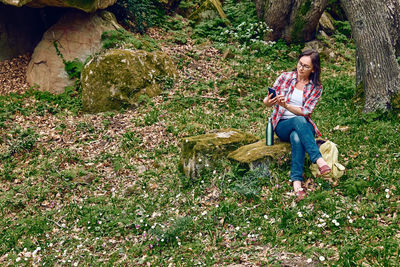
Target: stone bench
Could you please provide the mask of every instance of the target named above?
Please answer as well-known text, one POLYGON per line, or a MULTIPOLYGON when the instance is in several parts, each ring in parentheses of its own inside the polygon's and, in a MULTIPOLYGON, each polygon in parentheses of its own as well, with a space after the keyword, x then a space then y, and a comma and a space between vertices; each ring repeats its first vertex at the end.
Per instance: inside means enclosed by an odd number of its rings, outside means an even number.
POLYGON ((290 144, 291 143, 281 142, 276 139, 274 141, 274 145, 270 146, 266 146, 266 140, 264 139, 254 143, 243 146, 232 152, 228 154, 227 158, 236 161, 240 163, 247 164, 251 170, 256 168, 261 167, 265 168, 272 160, 276 161, 277 159, 282 158, 290 153, 291 149, 290 144))
POLYGON ((181 167, 186 176, 191 177, 196 177, 200 175, 201 170, 215 168, 219 161, 224 159, 228 159, 248 165, 251 170, 261 166, 266 170, 271 160, 275 160, 281 158, 290 153, 290 144, 281 142, 276 139, 274 146, 266 146, 265 140, 260 140, 254 135, 230 128, 224 129, 211 133, 197 136, 189 137, 181 139, 181 167))
POLYGON ((216 132, 181 139, 181 166, 186 176, 191 177, 199 176, 202 169, 209 168, 214 168, 219 161, 225 158, 230 152, 234 151, 240 147, 256 142, 260 139, 251 134, 243 132, 239 130, 229 128, 215 131, 216 132))

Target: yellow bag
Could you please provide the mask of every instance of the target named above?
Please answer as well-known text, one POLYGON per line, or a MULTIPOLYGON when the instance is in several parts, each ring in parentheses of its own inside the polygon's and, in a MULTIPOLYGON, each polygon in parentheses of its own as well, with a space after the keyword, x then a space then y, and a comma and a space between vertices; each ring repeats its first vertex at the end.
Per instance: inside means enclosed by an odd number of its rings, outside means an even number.
MULTIPOLYGON (((343 175, 345 171, 345 167, 341 164, 338 161, 338 150, 336 144, 330 141, 326 141, 321 145, 319 149, 321 153, 323 158, 327 163, 332 170, 330 173, 323 176, 322 177, 327 180, 333 184, 333 186, 337 186, 338 182, 338 179, 343 175)), ((314 176, 319 176, 320 174, 317 164, 313 164, 309 167, 311 171, 314 176)))

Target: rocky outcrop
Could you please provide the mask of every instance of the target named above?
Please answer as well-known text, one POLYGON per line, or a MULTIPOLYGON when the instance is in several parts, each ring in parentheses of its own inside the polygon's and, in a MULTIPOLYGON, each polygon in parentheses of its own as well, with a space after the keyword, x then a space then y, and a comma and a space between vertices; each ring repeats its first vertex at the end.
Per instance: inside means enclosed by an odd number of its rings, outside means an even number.
POLYGON ((155 52, 149 52, 141 50, 115 49, 110 49, 90 60, 85 66, 82 72, 81 78, 82 88, 82 98, 83 108, 85 112, 94 113, 117 109, 134 105, 140 95, 145 94, 152 97, 161 93, 163 83, 175 78, 176 72, 175 66, 170 58, 164 53, 159 51, 155 52))
POLYGON ((321 17, 319 23, 319 29, 323 31, 329 35, 334 33, 336 29, 335 30, 334 23, 333 25, 334 20, 330 14, 326 12, 324 12, 321 17))
POLYGON ((181 166, 186 176, 191 177, 198 177, 204 168, 211 169, 222 159, 226 158, 227 154, 235 150, 240 147, 257 141, 259 139, 253 135, 234 129, 222 129, 212 133, 196 136, 184 138, 181 141, 181 166))
POLYGON ((2 2, 6 4, 15 6, 20 7, 26 5, 30 7, 43 7, 48 6, 59 7, 74 8, 82 10, 86 12, 93 12, 99 9, 103 9, 114 4, 117 0, 84 0, 86 1, 80 0, 0 0, 2 2))
POLYGON ((67 13, 54 25, 50 29, 46 31, 41 41, 35 49, 27 70, 27 81, 31 86, 38 85, 40 90, 47 91, 54 93, 63 93, 64 87, 73 85, 73 81, 69 79, 61 58, 57 54, 54 44, 56 42, 61 53, 66 61, 71 61, 76 58, 83 62, 88 56, 98 52, 101 48, 101 36, 104 31, 113 30, 120 28, 115 19, 114 15, 110 12, 102 11, 93 14, 89 14, 76 10, 72 10, 67 13))

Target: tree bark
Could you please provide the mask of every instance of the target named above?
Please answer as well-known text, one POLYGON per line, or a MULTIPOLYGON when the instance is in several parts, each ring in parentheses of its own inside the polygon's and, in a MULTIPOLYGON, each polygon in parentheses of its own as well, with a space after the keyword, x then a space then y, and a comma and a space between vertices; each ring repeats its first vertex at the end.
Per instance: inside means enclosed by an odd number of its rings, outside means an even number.
POLYGON ((389 32, 392 42, 393 48, 394 46, 396 57, 400 56, 400 0, 386 0, 384 6, 385 10, 384 14, 384 18, 386 21, 386 23, 389 27, 389 32))
POLYGON ((289 43, 296 43, 309 41, 315 38, 316 29, 320 18, 327 5, 329 0, 282 0, 278 1, 274 0, 255 0, 257 11, 259 18, 265 21, 268 26, 273 30, 267 37, 267 39, 272 40, 284 39, 289 43))
MULTIPOLYGON (((373 0, 341 0, 342 5, 349 20, 356 46, 357 65, 356 70, 359 84, 362 82, 365 94, 365 101, 364 112, 369 112, 381 109, 389 109, 392 107, 391 100, 393 96, 398 94, 400 85, 400 69, 395 57, 394 39, 390 34, 393 30, 387 20, 390 15, 388 6, 380 2, 373 0)), ((389 2, 399 2, 396 0, 389 0, 389 2)))

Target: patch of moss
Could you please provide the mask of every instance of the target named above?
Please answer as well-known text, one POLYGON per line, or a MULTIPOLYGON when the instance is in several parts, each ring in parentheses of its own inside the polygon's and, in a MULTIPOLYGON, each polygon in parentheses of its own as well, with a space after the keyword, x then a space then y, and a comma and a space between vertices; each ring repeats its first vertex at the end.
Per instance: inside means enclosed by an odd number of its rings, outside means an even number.
POLYGON ((89 12, 92 11, 93 11, 93 5, 95 2, 95 0, 67 0, 67 3, 71 6, 73 6, 89 12))
POLYGON ((145 94, 151 97, 158 95, 161 91, 160 81, 159 77, 167 76, 171 78, 175 76, 176 69, 172 62, 167 55, 161 52, 155 52, 137 51, 118 49, 111 49, 103 54, 98 55, 86 64, 82 72, 81 83, 82 81, 82 98, 84 111, 93 113, 112 110, 117 110, 128 106, 135 105, 140 95, 145 94))
POLYGON ((144 50, 150 52, 155 51, 159 51, 160 49, 156 41, 149 37, 141 37, 134 35, 127 31, 123 29, 119 29, 117 30, 107 31, 102 34, 101 38, 103 45, 103 49, 120 48, 126 48, 131 49, 144 50))
POLYGON ((228 158, 242 163, 250 164, 250 163, 264 159, 268 157, 269 158, 277 159, 282 157, 290 153, 290 143, 281 142, 277 142, 277 138, 275 141, 275 144, 271 146, 266 146, 266 142, 265 139, 259 141, 259 142, 244 146, 243 146, 236 150, 228 154, 228 158))

